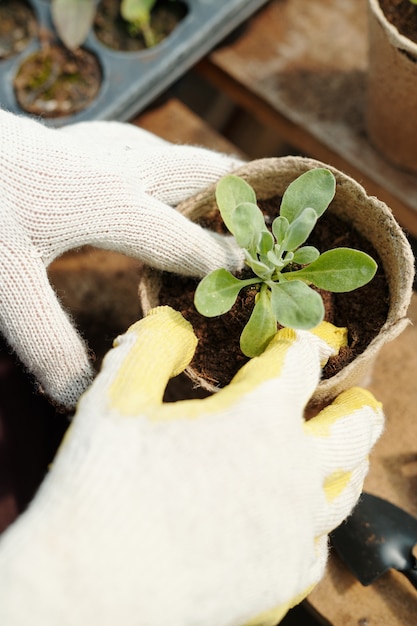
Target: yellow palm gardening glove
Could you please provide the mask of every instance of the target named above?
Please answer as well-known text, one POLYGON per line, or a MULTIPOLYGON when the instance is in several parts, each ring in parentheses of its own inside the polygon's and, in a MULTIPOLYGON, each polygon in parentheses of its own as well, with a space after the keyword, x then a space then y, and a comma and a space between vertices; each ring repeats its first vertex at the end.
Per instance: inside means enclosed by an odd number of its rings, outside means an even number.
POLYGON ((92 387, 82 397, 73 422, 50 471, 29 509, 6 532, 0 542, 0 623, 4 626, 167 626, 228 626, 244 624, 271 624, 279 620, 291 605, 301 600, 323 575, 327 553, 327 534, 347 516, 357 501, 368 466, 368 454, 383 428, 382 408, 367 391, 355 388, 339 397, 335 404, 306 424, 302 412, 320 377, 320 362, 334 352, 339 334, 327 326, 326 341, 311 332, 280 331, 263 355, 245 365, 229 386, 207 399, 161 404, 167 379, 181 371, 190 360, 197 342, 189 324, 169 307, 157 308, 117 339, 92 387))

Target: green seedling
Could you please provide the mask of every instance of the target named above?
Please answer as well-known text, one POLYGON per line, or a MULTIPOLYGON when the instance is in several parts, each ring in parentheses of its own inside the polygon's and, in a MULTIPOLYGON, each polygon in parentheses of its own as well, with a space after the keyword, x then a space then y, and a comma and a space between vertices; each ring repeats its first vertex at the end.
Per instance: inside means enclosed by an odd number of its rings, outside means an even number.
MULTIPOLYGON (((96 0, 51 0, 51 12, 53 23, 62 42, 69 50, 76 50, 84 43, 93 24, 96 12, 96 0)), ((158 43, 158 39, 151 26, 151 11, 158 0, 122 0, 120 7, 120 16, 129 23, 130 33, 134 36, 141 32, 147 48, 152 47, 158 43)))
POLYGON ((151 25, 151 12, 157 0, 122 0, 121 2, 120 11, 123 18, 129 23, 131 34, 134 35, 141 33, 144 39, 146 47, 150 48, 154 46, 158 43, 158 39, 151 25))
POLYGON ((232 308, 241 290, 247 288, 256 289, 255 304, 249 320, 243 330, 240 340, 241 351, 248 357, 257 356, 263 351, 277 331, 277 324, 296 329, 313 329, 324 319, 324 307, 321 295, 309 285, 331 292, 349 292, 366 284, 374 277, 377 267, 376 262, 364 252, 348 248, 331 249, 321 254, 315 247, 305 244, 317 221, 327 209, 335 194, 336 184, 334 175, 327 168, 316 168, 306 172, 293 181, 287 188, 282 199, 279 216, 273 220, 271 231, 267 228, 263 214, 257 204, 255 192, 251 186, 240 177, 229 175, 221 179, 216 188, 216 200, 224 223, 244 252, 246 265, 252 270, 252 276, 244 279, 238 278, 225 269, 218 269, 205 276, 197 286, 194 303, 198 312, 205 316, 212 317, 222 315, 232 308))
POLYGON ((96 11, 96 4, 95 0, 51 0, 51 13, 53 22, 57 32, 61 40, 66 47, 71 50, 75 50, 83 44, 88 34, 93 23, 96 11))
POLYGON ((153 47, 157 42, 151 26, 151 12, 157 0, 122 0, 120 10, 122 16, 130 25, 130 29, 132 34, 142 33, 146 47, 153 47))

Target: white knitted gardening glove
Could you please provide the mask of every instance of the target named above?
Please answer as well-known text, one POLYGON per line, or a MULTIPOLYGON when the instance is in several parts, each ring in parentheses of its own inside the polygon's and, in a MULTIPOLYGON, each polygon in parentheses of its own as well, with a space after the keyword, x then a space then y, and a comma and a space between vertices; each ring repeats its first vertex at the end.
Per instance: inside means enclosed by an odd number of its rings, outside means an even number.
POLYGON ((33 120, 0 111, 0 276, 0 330, 26 366, 35 376, 47 394, 60 404, 71 407, 92 380, 92 370, 84 344, 58 302, 48 280, 46 268, 55 258, 67 250, 88 244, 134 256, 149 265, 179 273, 200 276, 217 267, 228 266, 232 271, 243 264, 242 252, 236 249, 232 238, 222 238, 193 224, 170 207, 213 182, 240 164, 237 159, 196 147, 172 145, 132 125, 113 122, 87 122, 60 130, 50 129, 33 120))
POLYGON ((320 360, 334 353, 341 334, 325 323, 313 333, 281 330, 263 355, 248 362, 229 385, 210 398, 161 404, 167 378, 180 372, 190 361, 196 342, 191 326, 178 313, 167 307, 158 307, 116 340, 114 349, 105 357, 102 371, 80 401, 76 415, 48 475, 28 510, 6 531, 0 543, 0 625, 5 626, 197 626, 237 626, 244 623, 274 625, 292 605, 300 601, 323 575, 327 554, 327 536, 350 512, 359 496, 368 466, 368 455, 383 427, 383 410, 369 392, 356 388, 342 394, 330 407, 305 424, 302 411, 320 379, 320 360))

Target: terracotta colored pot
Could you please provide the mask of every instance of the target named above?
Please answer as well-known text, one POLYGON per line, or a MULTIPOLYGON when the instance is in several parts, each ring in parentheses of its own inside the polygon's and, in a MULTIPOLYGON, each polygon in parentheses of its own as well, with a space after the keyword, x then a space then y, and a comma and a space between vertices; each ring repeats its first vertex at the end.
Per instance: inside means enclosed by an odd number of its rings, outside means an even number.
MULTIPOLYGON (((248 181, 255 190, 258 200, 268 199, 276 195, 282 195, 289 183, 307 170, 318 167, 326 167, 332 171, 336 178, 336 195, 327 211, 348 222, 370 242, 380 257, 389 288, 389 308, 386 320, 378 334, 357 358, 336 375, 320 383, 312 400, 312 405, 329 402, 342 391, 354 385, 365 384, 371 371, 372 364, 380 349, 386 342, 395 338, 408 325, 407 310, 411 299, 414 270, 414 258, 409 243, 388 207, 376 198, 368 196, 362 186, 352 179, 334 168, 314 160, 300 157, 283 157, 256 160, 244 165, 235 173, 248 181)), ((182 213, 195 221, 217 210, 215 199, 215 184, 201 193, 182 203, 178 208, 182 213)), ((147 268, 143 273, 139 287, 139 293, 143 310, 145 314, 153 307, 159 305, 160 273, 147 268)), ((197 374, 193 369, 189 368, 186 372, 193 381, 208 391, 215 392, 217 388, 197 374)))

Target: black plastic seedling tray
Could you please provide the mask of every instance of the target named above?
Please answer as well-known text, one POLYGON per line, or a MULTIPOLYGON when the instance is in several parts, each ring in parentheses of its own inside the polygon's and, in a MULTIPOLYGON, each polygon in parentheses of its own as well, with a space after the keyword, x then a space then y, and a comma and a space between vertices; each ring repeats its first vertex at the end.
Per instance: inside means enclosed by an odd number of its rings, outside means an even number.
MULTIPOLYGON (((135 52, 120 52, 104 46, 96 37, 92 28, 85 43, 84 47, 96 55, 101 65, 103 78, 100 91, 94 102, 87 108, 77 113, 63 117, 45 119, 46 125, 61 126, 69 123, 94 119, 120 120, 125 121, 131 118, 149 104, 253 13, 264 4, 267 0, 185 0, 188 7, 188 13, 171 34, 162 42, 151 49, 135 52)), ((20 107, 16 100, 13 87, 13 78, 23 60, 38 49, 40 44, 36 36, 23 51, 10 58, 0 61, 0 107, 21 114, 25 113, 20 107)), ((49 0, 30 0, 40 26, 53 31, 49 0)))

